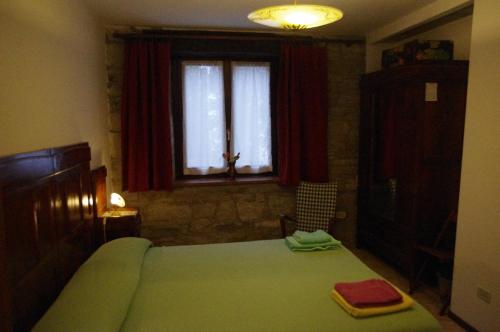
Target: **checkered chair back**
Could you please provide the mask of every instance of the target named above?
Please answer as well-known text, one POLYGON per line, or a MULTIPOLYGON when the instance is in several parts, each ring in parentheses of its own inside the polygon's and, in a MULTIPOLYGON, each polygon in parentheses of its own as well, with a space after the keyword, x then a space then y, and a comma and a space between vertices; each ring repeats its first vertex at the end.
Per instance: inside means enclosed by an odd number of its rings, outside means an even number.
POLYGON ((335 215, 336 209, 337 183, 317 183, 301 182, 297 190, 296 219, 297 217, 297 229, 299 230, 311 232, 320 229, 328 232, 329 222, 335 215))

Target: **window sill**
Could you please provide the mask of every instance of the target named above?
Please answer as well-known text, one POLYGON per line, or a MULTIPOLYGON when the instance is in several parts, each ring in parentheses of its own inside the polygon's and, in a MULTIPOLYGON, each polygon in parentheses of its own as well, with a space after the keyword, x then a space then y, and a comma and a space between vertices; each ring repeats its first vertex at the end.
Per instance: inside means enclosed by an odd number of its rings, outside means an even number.
POLYGON ((219 186, 236 185, 257 184, 261 184, 278 183, 278 176, 253 176, 251 177, 242 177, 232 180, 228 178, 208 178, 188 179, 176 180, 174 186, 177 188, 183 187, 198 186, 219 186))

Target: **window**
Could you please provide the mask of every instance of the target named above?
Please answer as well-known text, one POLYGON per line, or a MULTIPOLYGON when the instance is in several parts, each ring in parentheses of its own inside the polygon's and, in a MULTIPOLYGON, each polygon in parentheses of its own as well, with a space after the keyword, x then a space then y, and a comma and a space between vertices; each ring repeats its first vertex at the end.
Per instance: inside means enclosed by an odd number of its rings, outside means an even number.
POLYGON ((183 171, 185 175, 219 173, 224 169, 225 165, 222 155, 226 150, 226 129, 224 111, 224 98, 223 67, 221 62, 183 62, 183 100, 184 148, 184 160, 183 171))
POLYGON ((233 155, 240 153, 240 157, 236 164, 237 173, 246 175, 259 174, 272 174, 276 168, 273 164, 273 129, 272 104, 271 61, 230 61, 186 60, 179 62, 177 71, 181 83, 176 91, 182 104, 174 106, 177 114, 176 129, 176 170, 178 178, 207 176, 226 173, 227 167, 226 161, 222 154, 228 151, 233 155))

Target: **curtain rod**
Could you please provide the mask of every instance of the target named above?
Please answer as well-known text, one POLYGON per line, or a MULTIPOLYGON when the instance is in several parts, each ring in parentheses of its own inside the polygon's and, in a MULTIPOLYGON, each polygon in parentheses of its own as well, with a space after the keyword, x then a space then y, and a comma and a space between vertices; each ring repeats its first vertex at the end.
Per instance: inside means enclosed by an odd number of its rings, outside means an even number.
POLYGON ((143 31, 125 33, 115 32, 111 35, 115 38, 127 40, 128 39, 190 39, 213 40, 251 40, 256 41, 260 40, 265 41, 286 41, 309 42, 332 42, 349 44, 364 43, 364 40, 356 39, 317 38, 309 36, 287 36, 268 33, 235 32, 217 31, 190 31, 168 30, 141 30, 143 31))

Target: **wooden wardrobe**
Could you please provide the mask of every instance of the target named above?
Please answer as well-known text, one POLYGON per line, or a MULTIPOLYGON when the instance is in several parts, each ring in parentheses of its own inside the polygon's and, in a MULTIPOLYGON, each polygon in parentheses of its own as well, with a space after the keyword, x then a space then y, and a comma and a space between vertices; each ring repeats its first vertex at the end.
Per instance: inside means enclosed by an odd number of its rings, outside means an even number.
POLYGON ((416 251, 417 245, 432 244, 449 212, 457 209, 460 178, 466 98, 468 61, 451 61, 443 63, 407 65, 364 75, 361 81, 360 147, 359 170, 358 222, 357 233, 358 246, 365 247, 398 267, 411 276, 415 273, 417 263, 416 251))

